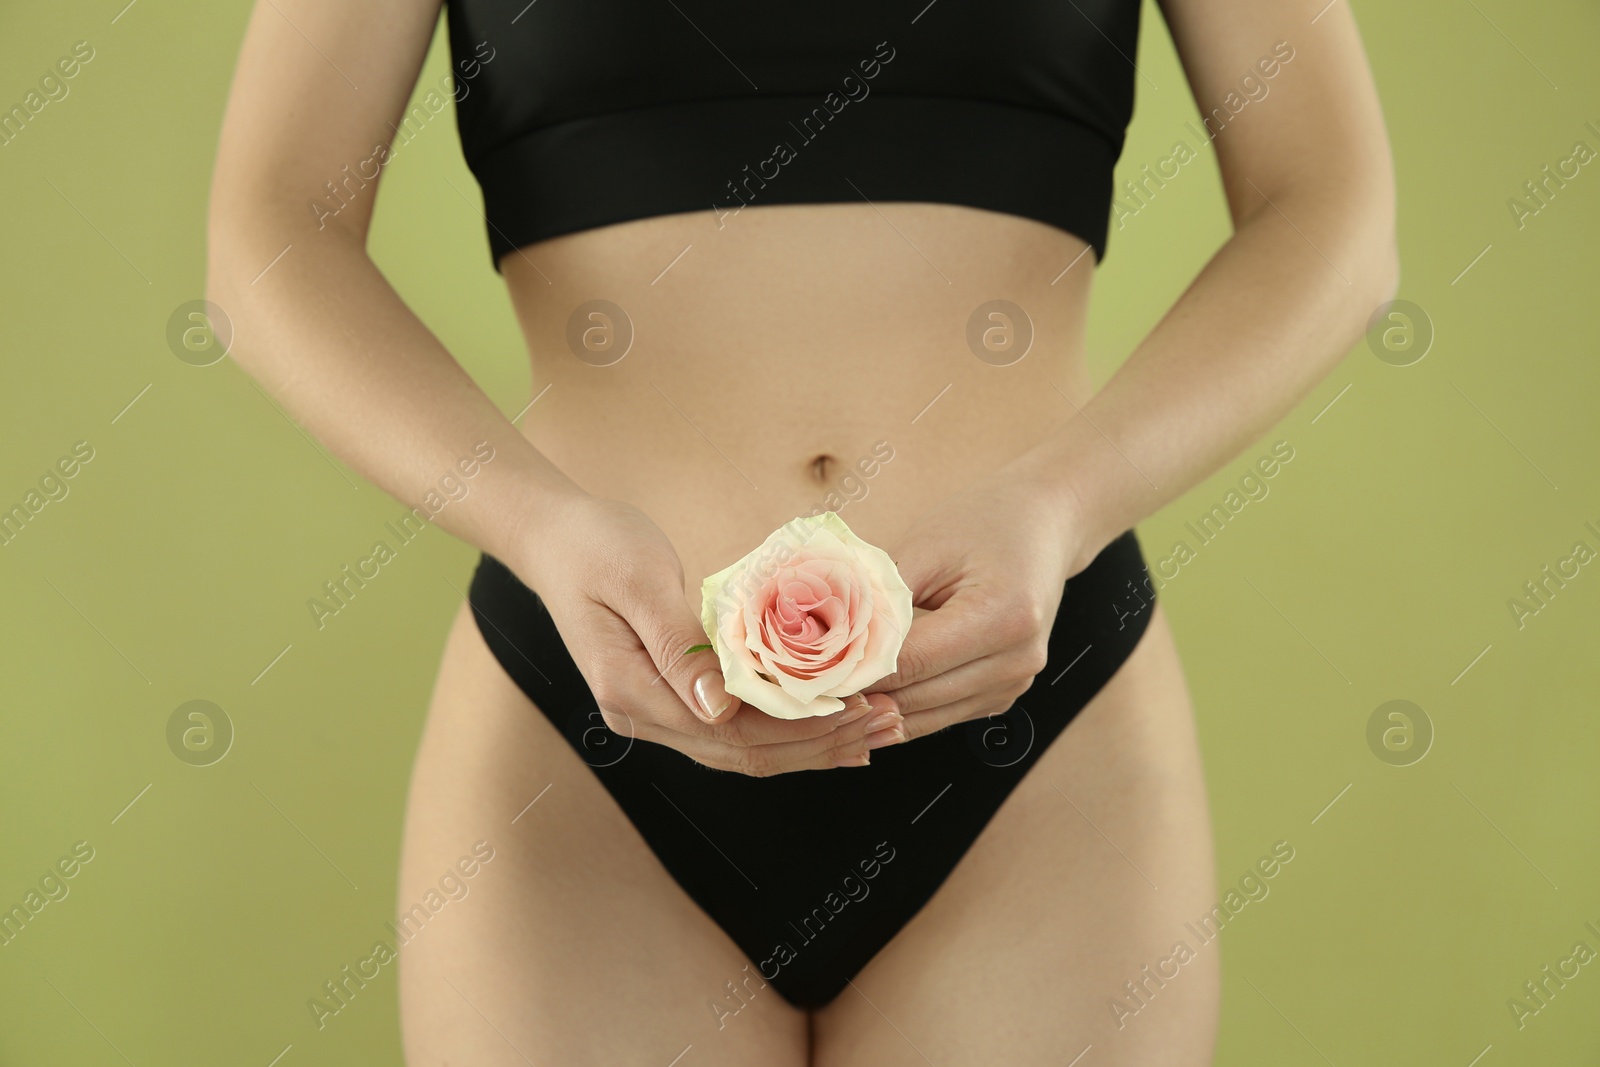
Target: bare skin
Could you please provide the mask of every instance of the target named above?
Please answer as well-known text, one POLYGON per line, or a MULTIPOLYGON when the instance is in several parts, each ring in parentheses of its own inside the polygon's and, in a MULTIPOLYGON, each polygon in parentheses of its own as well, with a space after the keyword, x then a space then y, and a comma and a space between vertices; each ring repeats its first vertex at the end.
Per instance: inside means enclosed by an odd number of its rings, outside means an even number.
POLYGON ((502 258, 501 267, 532 356, 532 394, 548 389, 521 424, 538 450, 592 494, 634 503, 667 533, 690 579, 685 601, 699 617, 699 579, 742 557, 778 526, 834 496, 839 513, 866 541, 891 546, 930 505, 1025 453, 1068 419, 1093 391, 1082 359, 1082 332, 1093 275, 1091 253, 1061 273, 1086 247, 1079 239, 1032 220, 948 204, 755 206, 718 220, 711 211, 643 220, 554 239, 502 258), (1033 321, 1034 348, 1012 367, 986 365, 967 347, 965 332, 970 313, 998 293, 1022 307, 1033 321), (575 358, 565 339, 569 315, 597 293, 625 309, 636 335, 630 352, 613 366, 595 367, 575 358), (895 456, 871 479, 855 468, 885 441, 895 456), (853 503, 840 482, 852 473, 867 493, 853 503), (657 280, 657 276, 687 245, 690 250, 657 280))
MULTIPOLYGON (((1034 677, 1064 583, 1111 540, 1232 459, 1324 377, 1396 284, 1390 166, 1376 100, 1348 8, 1248 0, 1170 0, 1163 8, 1204 113, 1282 39, 1299 49, 1262 103, 1214 142, 1237 231, 1108 385, 1093 394, 1081 347, 1094 261, 1077 238, 1031 220, 942 204, 755 206, 718 224, 711 212, 647 219, 553 239, 506 256, 501 265, 531 353, 534 406, 518 429, 469 380, 365 256, 370 196, 319 230, 304 204, 344 164, 366 157, 404 104, 434 26, 434 4, 277 0, 255 12, 230 103, 213 187, 210 293, 235 319, 234 357, 345 462, 412 504, 481 439, 498 455, 439 525, 502 559, 544 598, 609 723, 739 773, 845 773, 869 751, 861 709, 785 723, 726 699, 712 653, 681 654, 698 640, 698 582, 840 487, 843 471, 886 441, 895 455, 840 512, 862 537, 890 549, 922 607, 893 675, 870 688, 873 710, 894 710, 893 744, 1005 708, 1034 677), (637 337, 620 363, 596 368, 567 349, 566 324, 578 304, 599 295, 625 308, 637 337), (1024 308, 1036 337, 1020 363, 995 368, 966 347, 967 318, 997 296, 1024 308), (318 54, 337 54, 357 98, 318 54), (259 278, 260 268, 291 242, 296 251, 259 278)), ((1158 610, 1138 651, 1048 752, 929 904, 835 1001, 809 1019, 766 988, 719 1031, 705 1003, 749 963, 667 875, 582 762, 504 675, 463 613, 445 650, 409 802, 399 898, 405 908, 479 839, 497 849, 471 894, 403 948, 400 995, 410 1063, 669 1062, 691 1043, 693 1063, 1069 1062, 1092 1043, 1095 1063, 1209 1064, 1217 1012, 1217 959, 1210 948, 1121 1029, 1107 1004, 1215 901, 1209 826, 1191 708, 1164 615, 1158 610)))
POLYGON ((410 1064, 667 1063, 692 1044, 682 1063, 835 1067, 980 1063, 1065 1064, 1091 1043, 1090 1062, 1109 1064, 1208 1064, 1217 1020, 1219 958, 1215 946, 1201 948, 1183 928, 1216 904, 1209 821, 1190 705, 1164 614, 1158 610, 1139 648, 1033 769, 929 904, 814 1020, 815 1048, 808 1059, 806 1015, 755 979, 745 1008, 720 1022, 707 1003, 750 974, 748 959, 667 875, 584 762, 498 668, 464 609, 452 630, 413 777, 399 893, 403 908, 418 901, 474 842, 485 839, 496 851, 462 902, 452 904, 401 949, 402 1025, 410 1064), (1134 1016, 1118 1025, 1108 1003, 1183 938, 1198 954, 1134 1016))

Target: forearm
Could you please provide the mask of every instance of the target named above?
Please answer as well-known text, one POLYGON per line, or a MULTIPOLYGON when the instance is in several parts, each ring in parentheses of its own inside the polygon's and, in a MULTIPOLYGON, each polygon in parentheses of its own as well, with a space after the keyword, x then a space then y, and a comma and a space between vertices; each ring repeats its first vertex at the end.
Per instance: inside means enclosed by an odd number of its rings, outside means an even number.
POLYGON ((1359 336, 1376 305, 1393 296, 1398 270, 1394 249, 1392 211, 1385 196, 1334 195, 1307 190, 1301 195, 1278 193, 1245 221, 1107 384, 1019 464, 1058 494, 1077 554, 1072 573, 1087 565, 1108 542, 1208 477, 1281 418, 1333 369, 1359 336))
POLYGON ((516 567, 551 503, 581 491, 524 438, 405 304, 368 257, 357 234, 335 225, 320 231, 311 223, 264 211, 212 215, 207 293, 230 317, 235 335, 229 354, 294 419, 353 469, 404 503, 430 514, 440 527, 516 567), (452 499, 440 485, 448 478, 466 494, 452 499), (483 441, 494 451, 492 461, 476 465, 483 441), (292 241, 293 248, 262 275, 272 256, 292 241))

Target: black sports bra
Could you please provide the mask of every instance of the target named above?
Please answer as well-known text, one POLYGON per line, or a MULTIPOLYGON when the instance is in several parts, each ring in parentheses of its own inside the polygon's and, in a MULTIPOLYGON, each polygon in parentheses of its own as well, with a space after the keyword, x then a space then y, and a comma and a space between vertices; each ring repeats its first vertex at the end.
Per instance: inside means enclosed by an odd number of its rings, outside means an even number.
POLYGON ((779 6, 711 0, 446 0, 464 159, 482 187, 493 263, 517 247, 558 235, 661 214, 707 210, 724 226, 743 205, 916 200, 967 205, 1039 220, 1080 237, 1104 258, 1114 172, 1133 107, 1140 0, 901 0, 869 6, 869 0, 828 0, 779 6))

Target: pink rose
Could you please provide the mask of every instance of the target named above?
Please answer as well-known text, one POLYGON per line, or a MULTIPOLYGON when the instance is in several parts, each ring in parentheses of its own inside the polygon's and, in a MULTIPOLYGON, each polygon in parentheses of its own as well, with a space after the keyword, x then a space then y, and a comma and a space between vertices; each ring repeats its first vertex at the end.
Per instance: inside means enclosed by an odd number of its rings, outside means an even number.
POLYGON ((777 718, 794 719, 832 713, 844 707, 842 699, 896 671, 896 660, 913 615, 912 594, 886 552, 858 538, 835 512, 796 519, 772 533, 760 547, 729 567, 703 580, 702 623, 721 662, 726 692, 777 718))

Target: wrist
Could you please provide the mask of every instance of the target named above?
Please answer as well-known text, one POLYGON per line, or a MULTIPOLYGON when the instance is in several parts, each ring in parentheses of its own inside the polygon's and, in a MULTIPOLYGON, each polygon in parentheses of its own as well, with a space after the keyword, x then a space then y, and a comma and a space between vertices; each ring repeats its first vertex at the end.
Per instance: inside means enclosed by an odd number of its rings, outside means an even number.
POLYGON ((497 551, 491 552, 527 585, 537 591, 544 585, 541 568, 551 555, 551 547, 556 541, 556 531, 568 522, 563 516, 569 515, 573 506, 592 497, 570 481, 564 485, 528 485, 515 495, 516 502, 497 551))
POLYGON ((1081 572, 1123 530, 1105 528, 1104 509, 1096 508, 1077 475, 1083 468, 1082 461, 1053 441, 1028 452, 1012 465, 1015 474, 1027 484, 1030 495, 1043 510, 1045 520, 1058 535, 1069 578, 1081 572))

